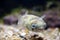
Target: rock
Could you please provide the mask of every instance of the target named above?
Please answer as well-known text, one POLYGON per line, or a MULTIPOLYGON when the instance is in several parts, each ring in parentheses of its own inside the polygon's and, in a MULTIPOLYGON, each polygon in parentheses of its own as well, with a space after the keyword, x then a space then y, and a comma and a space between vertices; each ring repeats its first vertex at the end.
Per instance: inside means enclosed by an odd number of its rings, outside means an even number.
POLYGON ((57 11, 55 10, 50 10, 44 13, 46 14, 43 15, 46 15, 44 19, 47 24, 48 28, 51 27, 53 28, 58 27, 59 29, 60 25, 60 21, 58 20, 60 20, 60 16, 57 15, 59 15, 57 11))
POLYGON ((9 15, 11 16, 6 16, 3 18, 4 22, 4 24, 10 25, 15 24, 17 24, 18 20, 17 17, 13 16, 15 15, 9 15))

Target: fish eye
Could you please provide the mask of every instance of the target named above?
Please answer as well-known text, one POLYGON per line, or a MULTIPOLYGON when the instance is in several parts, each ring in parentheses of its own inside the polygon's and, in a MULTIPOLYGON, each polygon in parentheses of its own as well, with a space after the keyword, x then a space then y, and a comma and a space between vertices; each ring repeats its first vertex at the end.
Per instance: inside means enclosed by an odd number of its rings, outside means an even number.
POLYGON ((32 28, 36 28, 36 24, 32 24, 32 28))

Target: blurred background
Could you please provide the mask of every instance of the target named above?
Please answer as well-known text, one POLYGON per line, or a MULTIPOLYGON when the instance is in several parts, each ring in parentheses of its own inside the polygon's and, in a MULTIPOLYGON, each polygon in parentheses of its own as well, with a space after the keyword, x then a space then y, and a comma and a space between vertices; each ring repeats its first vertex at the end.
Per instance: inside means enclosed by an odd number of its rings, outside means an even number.
MULTIPOLYGON (((56 5, 57 5, 57 7, 55 6, 57 9, 54 9, 60 11, 60 1, 58 0, 0 0, 0 23, 2 23, 3 19, 2 19, 4 16, 12 14, 16 14, 20 12, 20 10, 24 8, 29 10, 31 12, 35 12, 35 16, 36 15, 40 16, 42 14, 44 14, 42 13, 51 9, 51 4, 52 6, 56 5), (52 5, 52 4, 53 4, 54 5, 52 5), (37 12, 37 13, 36 14, 36 12, 37 12)), ((60 13, 60 12, 59 11, 59 13, 60 13)))

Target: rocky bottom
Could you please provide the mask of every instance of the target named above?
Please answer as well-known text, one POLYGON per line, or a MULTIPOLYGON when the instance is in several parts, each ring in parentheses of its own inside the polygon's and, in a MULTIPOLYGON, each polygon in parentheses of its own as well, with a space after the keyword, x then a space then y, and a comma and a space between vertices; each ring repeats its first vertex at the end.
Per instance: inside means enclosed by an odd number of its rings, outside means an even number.
POLYGON ((26 29, 22 30, 24 29, 21 30, 20 28, 16 28, 11 26, 3 25, 5 26, 1 25, 0 26, 0 40, 59 40, 60 38, 60 33, 58 28, 52 29, 50 28, 46 30, 42 30, 38 32, 30 31, 26 29))

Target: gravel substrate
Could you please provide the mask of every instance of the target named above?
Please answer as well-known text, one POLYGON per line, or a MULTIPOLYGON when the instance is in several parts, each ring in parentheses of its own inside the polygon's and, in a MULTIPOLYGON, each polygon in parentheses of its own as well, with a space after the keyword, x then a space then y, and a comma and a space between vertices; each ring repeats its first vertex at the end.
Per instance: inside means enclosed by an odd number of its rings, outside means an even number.
POLYGON ((28 40, 32 40, 32 38, 35 39, 31 36, 34 36, 36 39, 37 40, 37 38, 42 37, 43 39, 44 40, 60 40, 60 33, 58 29, 58 28, 53 29, 53 31, 50 27, 48 30, 44 30, 39 32, 30 31, 25 29, 23 30, 19 30, 21 29, 10 26, 4 25, 0 25, 0 40, 25 40, 23 39, 28 40), (38 35, 36 37, 33 35, 38 35))

